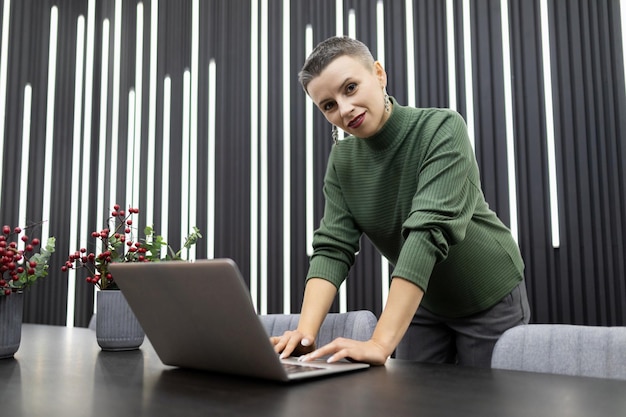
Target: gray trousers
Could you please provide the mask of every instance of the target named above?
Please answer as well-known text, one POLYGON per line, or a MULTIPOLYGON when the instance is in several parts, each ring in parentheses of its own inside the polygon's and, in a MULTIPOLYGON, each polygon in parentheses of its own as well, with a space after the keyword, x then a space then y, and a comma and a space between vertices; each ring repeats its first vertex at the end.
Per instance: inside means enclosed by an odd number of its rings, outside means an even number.
POLYGON ((490 367, 493 347, 503 332, 512 327, 523 324, 528 324, 530 317, 530 310, 524 280, 496 305, 482 312, 470 316, 451 319, 436 315, 421 307, 417 311, 403 339, 398 346, 395 353, 395 358, 422 362, 439 363, 451 363, 463 366, 482 367, 490 367))

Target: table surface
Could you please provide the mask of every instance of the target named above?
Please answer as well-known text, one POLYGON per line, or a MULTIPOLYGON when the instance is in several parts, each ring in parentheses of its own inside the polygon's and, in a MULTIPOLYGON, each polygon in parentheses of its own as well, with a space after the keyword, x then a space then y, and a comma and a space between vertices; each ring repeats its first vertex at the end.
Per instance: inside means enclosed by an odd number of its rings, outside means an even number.
POLYGON ((378 416, 549 416, 626 416, 626 381, 564 376, 514 371, 478 369, 390 360, 387 365, 353 373, 288 384, 169 367, 162 364, 147 339, 139 350, 124 352, 103 352, 97 345, 94 332, 90 329, 24 324, 22 331, 22 341, 15 358, 0 360, 0 414, 4 416, 118 416, 253 416, 378 416))

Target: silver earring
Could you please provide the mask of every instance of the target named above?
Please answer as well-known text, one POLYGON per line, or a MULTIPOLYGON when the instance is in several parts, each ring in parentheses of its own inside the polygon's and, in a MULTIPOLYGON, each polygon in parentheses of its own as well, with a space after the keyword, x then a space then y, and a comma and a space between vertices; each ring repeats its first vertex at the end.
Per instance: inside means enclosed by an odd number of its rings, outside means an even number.
POLYGON ((386 89, 383 89, 384 95, 384 107, 386 112, 389 113, 391 109, 391 105, 389 96, 386 91, 386 89))
POLYGON ((332 124, 332 128, 331 132, 334 145, 337 145, 338 143, 338 130, 337 126, 333 125, 332 124))

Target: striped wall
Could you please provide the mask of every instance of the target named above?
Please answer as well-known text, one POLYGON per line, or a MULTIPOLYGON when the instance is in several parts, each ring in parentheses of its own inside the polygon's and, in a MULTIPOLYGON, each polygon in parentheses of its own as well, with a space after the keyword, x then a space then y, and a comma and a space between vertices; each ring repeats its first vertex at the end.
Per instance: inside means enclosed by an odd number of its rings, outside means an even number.
MULTIPOLYGON (((49 278, 35 286, 26 299, 25 321, 85 327, 93 311, 94 288, 80 275, 59 272, 68 252, 90 244, 90 232, 101 228, 111 205, 139 206, 138 229, 151 224, 175 249, 195 225, 205 236, 188 256, 193 259, 227 257, 237 260, 259 313, 299 311, 313 232, 322 214, 322 179, 331 142, 329 126, 304 95, 297 82, 297 72, 313 45, 332 35, 346 34, 366 42, 388 71, 388 91, 403 104, 454 108, 465 117, 479 163, 486 199, 511 228, 524 256, 534 321, 616 325, 626 325, 626 220, 626 89, 625 76, 626 0, 0 0, 0 223, 24 225, 46 219, 41 233, 58 238, 49 278)), ((366 308, 380 314, 387 293, 389 266, 364 237, 358 260, 332 309, 339 311, 366 308)))

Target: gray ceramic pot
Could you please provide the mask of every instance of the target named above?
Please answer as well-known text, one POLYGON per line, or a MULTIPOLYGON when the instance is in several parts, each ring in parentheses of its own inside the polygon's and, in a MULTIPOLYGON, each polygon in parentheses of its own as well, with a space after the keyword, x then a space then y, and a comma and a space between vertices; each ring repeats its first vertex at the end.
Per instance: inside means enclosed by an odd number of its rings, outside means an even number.
POLYGON ((98 345, 105 351, 121 351, 138 349, 144 341, 145 334, 134 314, 130 308, 126 300, 121 291, 117 290, 102 290, 97 292, 96 336, 98 345))
POLYGON ((23 313, 23 303, 24 297, 23 293, 12 293, 11 295, 5 296, 0 296, 0 359, 7 358, 12 358, 19 348, 21 340, 21 333, 23 313))

